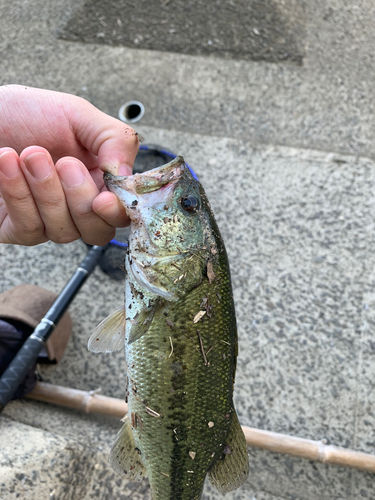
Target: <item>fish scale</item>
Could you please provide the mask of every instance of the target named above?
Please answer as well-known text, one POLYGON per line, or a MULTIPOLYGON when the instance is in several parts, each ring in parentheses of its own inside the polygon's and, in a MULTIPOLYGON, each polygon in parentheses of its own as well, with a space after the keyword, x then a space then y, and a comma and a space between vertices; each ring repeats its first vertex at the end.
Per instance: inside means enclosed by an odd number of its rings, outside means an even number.
POLYGON ((112 467, 130 480, 140 480, 148 474, 153 500, 200 500, 206 475, 222 494, 238 487, 247 479, 249 469, 246 442, 233 405, 233 389, 237 351, 237 333, 228 259, 221 236, 202 186, 192 176, 180 157, 170 163, 152 171, 127 177, 105 176, 106 186, 119 197, 132 221, 128 253, 125 260, 127 274, 125 308, 114 313, 98 327, 89 340, 89 348, 95 352, 111 351, 125 347, 127 366, 129 415, 118 435, 110 457, 112 467))
POLYGON ((143 420, 144 430, 137 426, 135 433, 135 441, 147 466, 148 473, 153 486, 153 498, 194 499, 200 496, 207 470, 222 454, 233 408, 232 398, 233 376, 235 352, 234 341, 235 330, 234 317, 225 313, 227 303, 231 301, 228 292, 228 279, 217 270, 218 285, 210 285, 207 280, 169 310, 168 316, 175 325, 171 328, 167 325, 166 318, 162 312, 154 320, 146 335, 126 349, 135 368, 129 368, 129 374, 137 388, 137 395, 129 394, 129 411, 138 413, 143 420), (193 323, 193 319, 204 297, 214 295, 212 317, 193 323), (206 352, 212 346, 207 358, 209 365, 205 365, 199 342, 198 329, 206 352), (159 413, 160 417, 150 416, 145 409, 145 405, 159 413), (186 485, 190 485, 185 495, 181 493, 186 485), (155 450, 163 450, 164 454, 155 454, 155 450), (196 453, 193 461, 189 452, 196 453), (163 491, 163 497, 159 497, 158 491, 163 491), (171 356, 171 339, 174 351, 171 356), (216 297, 216 292, 220 294, 221 300, 216 297), (168 489, 171 493, 170 497, 166 496, 168 489), (209 422, 214 423, 212 427, 208 426, 209 422), (174 466, 177 459, 178 467, 174 466))

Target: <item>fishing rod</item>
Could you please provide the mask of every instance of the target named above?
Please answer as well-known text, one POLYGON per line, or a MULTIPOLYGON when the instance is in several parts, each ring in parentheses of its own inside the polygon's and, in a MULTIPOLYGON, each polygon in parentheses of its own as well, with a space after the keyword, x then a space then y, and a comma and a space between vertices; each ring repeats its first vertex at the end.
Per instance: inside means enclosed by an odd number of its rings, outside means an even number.
POLYGON ((0 412, 13 397, 19 386, 25 378, 28 372, 35 362, 39 354, 58 323, 81 288, 94 269, 108 246, 94 246, 90 248, 86 256, 74 273, 45 315, 41 320, 32 333, 26 340, 6 369, 0 378, 0 412))

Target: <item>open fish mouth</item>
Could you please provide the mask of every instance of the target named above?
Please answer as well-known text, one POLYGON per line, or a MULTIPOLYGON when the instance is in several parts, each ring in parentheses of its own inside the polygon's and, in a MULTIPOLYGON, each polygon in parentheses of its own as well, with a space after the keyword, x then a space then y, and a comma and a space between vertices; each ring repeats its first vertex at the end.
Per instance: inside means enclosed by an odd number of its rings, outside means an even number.
POLYGON ((188 167, 186 167, 183 158, 180 156, 170 162, 154 169, 145 172, 141 174, 136 174, 128 176, 115 176, 107 171, 103 177, 107 189, 115 194, 125 208, 127 215, 132 223, 132 227, 131 238, 137 236, 152 245, 152 238, 149 232, 148 227, 151 220, 156 216, 158 211, 164 210, 164 207, 168 205, 174 196, 175 189, 188 167))
POLYGON ((124 206, 128 206, 130 210, 134 210, 138 203, 140 197, 160 190, 164 187, 170 186, 176 184, 182 176, 186 167, 182 157, 178 156, 170 162, 166 164, 141 174, 136 174, 129 176, 115 176, 109 172, 105 172, 103 178, 107 189, 117 195, 119 199, 123 202, 124 206))
POLYGON ((153 207, 156 204, 167 204, 169 200, 173 197, 174 190, 179 181, 182 177, 186 168, 183 157, 179 156, 170 162, 154 169, 145 172, 141 174, 136 174, 129 176, 116 176, 106 171, 103 177, 107 189, 115 194, 119 199, 125 208, 128 217, 135 223, 141 221, 141 212, 149 207, 153 207))

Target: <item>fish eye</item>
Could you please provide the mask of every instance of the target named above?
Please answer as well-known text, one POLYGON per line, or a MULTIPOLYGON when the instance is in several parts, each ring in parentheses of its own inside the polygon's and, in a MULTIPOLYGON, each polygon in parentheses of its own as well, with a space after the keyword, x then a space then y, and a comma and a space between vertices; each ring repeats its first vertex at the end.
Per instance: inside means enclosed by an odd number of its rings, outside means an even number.
POLYGON ((189 195, 181 198, 181 206, 184 210, 188 212, 192 212, 196 210, 198 207, 198 201, 196 197, 192 195, 189 195))

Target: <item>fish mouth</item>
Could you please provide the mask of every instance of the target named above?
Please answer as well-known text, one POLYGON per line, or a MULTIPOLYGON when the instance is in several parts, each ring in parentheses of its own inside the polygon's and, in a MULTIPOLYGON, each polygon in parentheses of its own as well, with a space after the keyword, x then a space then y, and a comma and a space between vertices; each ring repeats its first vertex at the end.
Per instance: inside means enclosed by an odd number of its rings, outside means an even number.
POLYGON ((152 207, 157 203, 167 203, 173 195, 174 189, 178 182, 182 177, 186 168, 183 157, 179 156, 170 162, 154 169, 145 172, 141 174, 136 174, 128 176, 116 176, 108 172, 104 173, 103 178, 107 189, 115 194, 123 205, 129 218, 134 222, 140 222, 141 218, 141 210, 147 207, 152 207))
POLYGON ((175 186, 182 177, 186 168, 183 157, 179 156, 170 162, 154 169, 145 172, 141 174, 136 174, 128 176, 116 176, 108 172, 104 173, 103 178, 107 189, 116 195, 123 205, 129 218, 134 222, 139 222, 141 219, 141 210, 147 207, 151 207, 158 203, 168 202, 173 194, 175 186))
POLYGON ((175 184, 182 176, 186 167, 182 156, 178 156, 170 162, 154 169, 147 171, 141 174, 136 174, 128 176, 116 176, 108 172, 104 172, 103 179, 108 190, 112 192, 129 204, 130 198, 136 196, 154 192, 159 190, 165 186, 171 184, 175 184), (129 196, 125 195, 129 192, 129 196))

